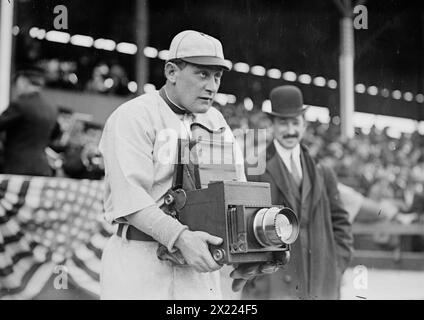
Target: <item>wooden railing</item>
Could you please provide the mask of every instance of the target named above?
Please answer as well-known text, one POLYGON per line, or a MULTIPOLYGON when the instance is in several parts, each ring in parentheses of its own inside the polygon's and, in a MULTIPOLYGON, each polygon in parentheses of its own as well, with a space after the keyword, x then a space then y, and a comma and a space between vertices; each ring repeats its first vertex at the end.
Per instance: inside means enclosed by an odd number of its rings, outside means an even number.
POLYGON ((424 250, 420 252, 405 251, 403 243, 412 236, 420 236, 424 237, 424 223, 419 223, 406 225, 390 222, 381 222, 379 223, 369 223, 371 224, 357 223, 353 223, 353 233, 355 237, 362 236, 372 236, 382 234, 393 236, 397 238, 396 244, 392 250, 370 250, 358 248, 355 248, 354 260, 351 265, 363 265, 374 268, 383 269, 410 270, 424 270, 424 250))

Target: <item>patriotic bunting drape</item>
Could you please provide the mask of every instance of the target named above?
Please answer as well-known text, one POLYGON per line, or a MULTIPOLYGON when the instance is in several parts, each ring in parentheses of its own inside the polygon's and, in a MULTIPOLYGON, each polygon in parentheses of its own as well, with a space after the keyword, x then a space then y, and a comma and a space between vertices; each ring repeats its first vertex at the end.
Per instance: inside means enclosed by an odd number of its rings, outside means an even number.
POLYGON ((31 299, 37 296, 50 278, 60 267, 67 272, 68 279, 74 284, 96 296, 99 296, 99 279, 101 254, 107 240, 113 232, 112 227, 104 221, 102 210, 102 201, 104 185, 102 181, 8 175, 0 175, 0 299, 31 299))

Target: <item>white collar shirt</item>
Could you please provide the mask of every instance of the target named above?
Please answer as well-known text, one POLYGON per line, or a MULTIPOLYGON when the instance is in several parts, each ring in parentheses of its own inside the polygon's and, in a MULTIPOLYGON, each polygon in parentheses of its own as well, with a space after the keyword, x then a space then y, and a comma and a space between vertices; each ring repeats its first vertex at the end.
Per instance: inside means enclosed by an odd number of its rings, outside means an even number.
POLYGON ((280 145, 278 141, 274 139, 273 142, 277 152, 280 157, 283 161, 289 172, 292 173, 291 161, 291 157, 292 155, 300 177, 301 178, 303 177, 301 164, 300 155, 300 145, 298 144, 291 150, 286 149, 280 145))

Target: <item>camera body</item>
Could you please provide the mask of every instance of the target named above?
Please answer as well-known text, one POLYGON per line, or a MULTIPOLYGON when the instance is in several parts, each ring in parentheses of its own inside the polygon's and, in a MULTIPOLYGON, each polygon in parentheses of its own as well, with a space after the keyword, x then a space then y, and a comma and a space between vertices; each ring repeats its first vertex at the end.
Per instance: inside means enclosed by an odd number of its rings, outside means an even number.
POLYGON ((271 262, 277 265, 285 265, 289 258, 290 244, 296 240, 299 232, 299 224, 296 215, 289 207, 272 206, 270 184, 261 182, 244 182, 237 178, 237 169, 233 156, 233 145, 222 140, 223 135, 221 131, 210 133, 204 125, 194 126, 193 134, 196 138, 192 142, 185 140, 178 140, 178 157, 174 173, 173 186, 165 196, 162 210, 174 217, 193 231, 203 231, 223 239, 222 245, 216 246, 210 245, 209 249, 216 262, 220 264, 229 264, 271 262), (214 157, 218 158, 217 164, 214 157))
POLYGON ((183 204, 178 212, 178 219, 192 230, 203 231, 222 238, 223 242, 220 246, 210 246, 211 254, 219 264, 233 264, 255 262, 277 261, 286 259, 291 244, 296 240, 299 230, 297 217, 291 209, 280 206, 272 206, 271 201, 271 195, 269 183, 228 181, 210 182, 206 188, 184 192, 184 199, 183 204))

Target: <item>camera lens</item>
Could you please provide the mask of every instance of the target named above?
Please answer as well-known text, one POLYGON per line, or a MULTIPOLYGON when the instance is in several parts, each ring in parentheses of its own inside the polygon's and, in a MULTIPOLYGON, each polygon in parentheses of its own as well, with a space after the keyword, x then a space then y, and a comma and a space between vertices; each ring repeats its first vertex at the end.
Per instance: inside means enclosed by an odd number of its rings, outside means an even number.
POLYGON ((259 210, 254 217, 253 226, 255 238, 262 246, 266 247, 273 246, 278 247, 284 244, 292 244, 297 238, 299 231, 298 219, 292 210, 287 208, 270 207, 272 208, 263 208, 259 210))
POLYGON ((289 240, 293 232, 293 227, 290 223, 289 219, 285 216, 281 214, 280 214, 276 216, 275 222, 275 226, 277 234, 282 241, 284 242, 289 240))

